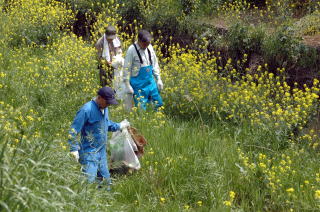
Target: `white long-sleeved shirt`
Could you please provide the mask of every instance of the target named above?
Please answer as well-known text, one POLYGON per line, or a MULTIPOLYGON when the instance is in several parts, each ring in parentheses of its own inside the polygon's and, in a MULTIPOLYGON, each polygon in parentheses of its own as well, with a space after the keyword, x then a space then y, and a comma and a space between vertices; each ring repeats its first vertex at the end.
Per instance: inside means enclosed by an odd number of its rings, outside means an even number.
MULTIPOLYGON (((129 46, 125 57, 123 71, 123 79, 125 80, 129 80, 131 75, 132 76, 134 77, 138 75, 139 71, 140 68, 143 67, 151 65, 149 58, 148 50, 146 49, 141 49, 137 42, 135 42, 137 48, 141 56, 142 60, 143 63, 141 65, 139 57, 135 48, 134 45, 129 46)), ((155 52, 151 44, 147 47, 150 50, 152 63, 154 69, 153 70, 153 75, 157 80, 160 76, 160 69, 158 64, 158 60, 156 56, 155 52)))
MULTIPOLYGON (((99 38, 95 45, 96 50, 97 48, 98 59, 102 59, 102 55, 104 46, 104 36, 103 36, 99 38)), ((113 56, 115 56, 123 53, 122 52, 121 46, 117 47, 114 47, 114 46, 113 42, 110 43, 108 42, 110 53, 110 58, 112 62, 113 56)))

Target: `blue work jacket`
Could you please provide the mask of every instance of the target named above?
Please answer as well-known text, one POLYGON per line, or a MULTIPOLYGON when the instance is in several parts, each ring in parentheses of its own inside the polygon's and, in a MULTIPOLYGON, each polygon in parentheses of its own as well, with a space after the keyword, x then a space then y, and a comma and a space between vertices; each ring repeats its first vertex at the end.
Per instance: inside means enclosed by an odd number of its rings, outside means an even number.
POLYGON ((71 129, 69 133, 70 137, 68 141, 70 145, 70 151, 79 151, 80 154, 84 153, 93 152, 97 152, 106 146, 107 138, 107 131, 119 131, 120 127, 119 123, 112 122, 108 116, 108 108, 103 109, 103 113, 100 109, 95 101, 91 100, 82 106, 82 108, 78 111, 74 120, 71 126, 71 129), (76 137, 80 132, 80 139, 76 137))

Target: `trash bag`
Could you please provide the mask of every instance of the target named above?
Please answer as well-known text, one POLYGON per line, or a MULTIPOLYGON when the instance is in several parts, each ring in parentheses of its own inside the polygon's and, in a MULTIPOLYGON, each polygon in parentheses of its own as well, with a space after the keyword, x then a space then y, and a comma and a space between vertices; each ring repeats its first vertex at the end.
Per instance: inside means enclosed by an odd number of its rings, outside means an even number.
POLYGON ((114 72, 113 87, 116 92, 116 99, 119 100, 124 100, 126 97, 126 87, 123 81, 123 70, 122 70, 124 62, 124 58, 120 55, 117 55, 113 57, 112 67, 114 68, 114 72))
POLYGON ((125 166, 125 167, 136 170, 140 169, 141 167, 139 160, 136 154, 134 153, 138 151, 138 148, 127 129, 123 129, 122 131, 118 131, 113 133, 110 141, 111 161, 111 169, 115 169, 116 168, 125 166))
POLYGON ((136 146, 137 146, 137 150, 135 150, 135 153, 138 157, 139 159, 144 153, 144 147, 147 143, 147 141, 144 136, 140 134, 136 128, 130 126, 129 128, 128 126, 128 131, 132 138, 136 146))

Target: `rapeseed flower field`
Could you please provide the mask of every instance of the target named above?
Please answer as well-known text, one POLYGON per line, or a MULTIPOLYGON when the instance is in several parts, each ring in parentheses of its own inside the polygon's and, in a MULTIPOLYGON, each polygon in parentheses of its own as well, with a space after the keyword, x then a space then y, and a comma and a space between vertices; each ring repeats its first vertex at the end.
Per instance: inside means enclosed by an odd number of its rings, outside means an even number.
MULTIPOLYGON (((67 142, 69 126, 76 112, 82 104, 94 97, 99 86, 96 52, 94 44, 108 24, 116 25, 125 50, 135 38, 137 31, 144 27, 136 21, 129 23, 123 28, 125 21, 116 12, 118 8, 126 6, 112 0, 106 4, 98 4, 102 12, 97 12, 89 41, 73 35, 71 25, 76 15, 69 5, 60 1, 25 0, 11 1, 0 0, 0 109, 0 210, 7 211, 236 211, 316 211, 320 209, 319 139, 317 130, 308 127, 318 112, 319 80, 314 79, 312 85, 289 85, 286 80, 286 69, 269 70, 268 64, 261 64, 254 70, 245 67, 247 55, 243 55, 241 60, 235 62, 230 59, 224 62, 220 52, 205 52, 206 39, 197 51, 171 43, 167 45, 156 40, 153 45, 158 55, 165 87, 162 93, 165 105, 156 112, 149 110, 144 112, 135 107, 128 113, 121 105, 110 109, 111 119, 118 122, 126 118, 149 140, 144 157, 141 159, 142 169, 130 175, 114 176, 114 183, 112 192, 98 190, 94 184, 87 184, 81 177, 80 165, 70 158, 67 142), (166 57, 160 53, 164 47, 171 54, 166 57)), ((232 5, 225 4, 220 7, 221 12, 232 12, 240 17, 242 9, 251 5, 244 1, 234 1, 232 5)), ((267 1, 266 13, 271 14, 276 4, 272 1, 267 1)), ((151 8, 151 1, 146 2, 151 8)))

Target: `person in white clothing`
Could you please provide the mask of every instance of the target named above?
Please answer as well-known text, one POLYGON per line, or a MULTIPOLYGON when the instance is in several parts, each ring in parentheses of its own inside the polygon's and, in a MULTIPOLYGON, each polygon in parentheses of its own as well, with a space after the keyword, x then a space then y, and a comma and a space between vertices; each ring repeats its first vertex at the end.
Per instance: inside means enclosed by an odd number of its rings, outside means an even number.
POLYGON ((145 110, 148 103, 153 103, 156 110, 163 105, 162 99, 159 92, 163 89, 163 84, 160 75, 160 70, 157 57, 153 48, 151 44, 152 37, 150 33, 146 30, 140 30, 138 34, 138 41, 131 45, 128 49, 125 57, 123 69, 123 78, 126 89, 125 89, 127 94, 133 96, 135 105, 140 107, 145 110))
POLYGON ((122 55, 121 42, 117 35, 116 27, 110 25, 106 28, 105 32, 101 38, 96 42, 95 47, 97 49, 99 64, 100 74, 99 72, 100 78, 100 86, 110 86, 117 90, 113 83, 115 75, 119 78, 123 75, 120 72, 122 68, 124 59, 123 59, 122 55))

